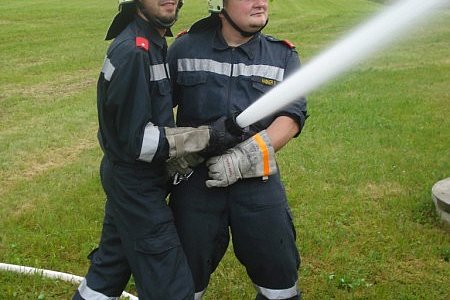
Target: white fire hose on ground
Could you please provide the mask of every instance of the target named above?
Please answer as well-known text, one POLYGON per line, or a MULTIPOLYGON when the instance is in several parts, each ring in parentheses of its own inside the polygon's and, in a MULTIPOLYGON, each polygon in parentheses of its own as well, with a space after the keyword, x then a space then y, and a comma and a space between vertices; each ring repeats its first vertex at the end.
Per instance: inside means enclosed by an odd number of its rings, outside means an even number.
MULTIPOLYGON (((79 284, 83 279, 83 277, 66 273, 49 270, 35 268, 4 263, 0 263, 0 271, 6 271, 24 274, 29 275, 40 275, 43 277, 51 279, 60 280, 71 283, 75 284, 79 284)), ((132 300, 137 300, 139 298, 126 292, 123 292, 122 295, 123 297, 127 297, 132 300)))

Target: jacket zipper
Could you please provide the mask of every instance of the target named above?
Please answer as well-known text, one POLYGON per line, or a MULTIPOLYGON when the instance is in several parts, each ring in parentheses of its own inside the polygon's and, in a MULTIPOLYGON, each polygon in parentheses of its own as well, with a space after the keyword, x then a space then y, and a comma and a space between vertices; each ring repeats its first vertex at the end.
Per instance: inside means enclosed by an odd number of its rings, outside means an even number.
POLYGON ((236 48, 232 48, 230 58, 231 70, 229 78, 229 82, 227 100, 227 116, 230 116, 230 110, 231 94, 231 90, 233 77, 234 67, 233 59, 234 57, 234 53, 236 48))

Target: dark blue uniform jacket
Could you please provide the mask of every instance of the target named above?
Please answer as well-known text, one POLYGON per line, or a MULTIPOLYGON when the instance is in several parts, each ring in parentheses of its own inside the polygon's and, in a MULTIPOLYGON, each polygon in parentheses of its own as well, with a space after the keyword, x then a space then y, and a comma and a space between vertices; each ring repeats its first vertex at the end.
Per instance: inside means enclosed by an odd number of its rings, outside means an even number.
POLYGON ((159 33, 146 22, 137 16, 120 35, 113 41, 108 50, 98 84, 99 139, 106 156, 112 163, 132 166, 149 167, 153 164, 162 165, 167 157, 167 146, 162 126, 174 126, 171 91, 168 68, 165 58, 167 47, 165 39, 161 37, 159 33))
MULTIPOLYGON (((169 50, 168 58, 174 90, 174 105, 178 105, 177 116, 177 126, 195 126, 207 124, 222 116, 229 116, 235 112, 241 112, 279 82, 300 67, 300 62, 295 48, 277 39, 260 33, 255 35, 250 41, 238 47, 234 48, 227 45, 220 33, 219 26, 198 26, 194 25, 188 33, 181 36, 174 41, 169 50)), ((251 133, 255 133, 268 127, 276 117, 284 115, 293 118, 303 128, 306 117, 306 102, 304 98, 299 100, 273 115, 262 120, 251 126, 251 133)))

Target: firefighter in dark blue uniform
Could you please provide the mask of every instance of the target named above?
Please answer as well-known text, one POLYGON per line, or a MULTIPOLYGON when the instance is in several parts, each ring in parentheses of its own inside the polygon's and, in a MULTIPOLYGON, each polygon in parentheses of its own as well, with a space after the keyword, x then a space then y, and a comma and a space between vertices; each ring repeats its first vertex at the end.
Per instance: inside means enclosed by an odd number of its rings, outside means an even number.
MULTIPOLYGON (((273 153, 301 132, 307 116, 305 99, 300 99, 273 116, 251 125, 246 134, 248 139, 223 154, 197 166, 191 177, 173 188, 169 204, 174 212, 175 223, 193 275, 195 284, 195 299, 201 299, 207 287, 210 277, 226 251, 231 233, 235 255, 245 267, 257 290, 256 299, 300 299, 300 293, 297 286, 300 257, 295 243, 296 235, 290 211, 273 153)), ((259 33, 267 22, 267 0, 217 0, 209 2, 211 15, 195 23, 188 32, 179 36, 169 49, 168 58, 174 90, 174 100, 177 107, 177 126, 197 126, 206 124, 222 116, 230 116, 243 110, 301 65, 293 44, 259 33)))
POLYGON ((175 228, 171 211, 166 202, 168 182, 166 162, 182 155, 219 147, 226 144, 226 137, 230 138, 229 143, 234 143, 234 137, 226 134, 221 120, 208 127, 192 128, 172 128, 174 124, 171 89, 166 58, 167 45, 164 35, 170 33, 170 27, 175 21, 182 2, 149 0, 119 0, 120 11, 109 28, 106 39, 114 39, 108 50, 98 82, 98 95, 99 139, 104 155, 100 168, 101 182, 107 196, 100 246, 90 254, 91 265, 87 274, 74 295, 74 299, 117 299, 133 274, 140 299, 155 300, 168 300, 193 299, 194 295, 192 277, 175 228))

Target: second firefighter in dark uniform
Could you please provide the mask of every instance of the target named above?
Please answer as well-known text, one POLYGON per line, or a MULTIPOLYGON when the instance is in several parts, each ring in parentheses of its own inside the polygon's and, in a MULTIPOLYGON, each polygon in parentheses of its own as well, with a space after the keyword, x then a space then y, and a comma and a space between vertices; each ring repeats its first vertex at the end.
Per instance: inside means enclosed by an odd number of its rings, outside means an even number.
MULTIPOLYGON (((77 289, 74 299, 115 299, 119 297, 133 274, 140 300, 171 300, 193 299, 194 290, 191 274, 176 231, 171 211, 165 201, 168 191, 168 176, 165 162, 188 153, 193 153, 213 147, 225 146, 227 135, 224 131, 218 134, 214 125, 197 128, 172 128, 174 124, 171 89, 166 54, 167 46, 164 35, 170 32, 170 27, 175 21, 181 2, 173 1, 142 0, 138 1, 120 0, 119 5, 120 11, 114 20, 107 34, 107 39, 115 38, 108 50, 98 82, 97 91, 97 103, 99 126, 99 141, 104 153, 100 168, 101 182, 107 197, 100 246, 90 254, 91 265, 85 278, 77 289)), ((229 136, 231 144, 236 137, 229 136)))
MULTIPOLYGON (((274 114, 250 126, 246 140, 222 155, 211 158, 205 163, 198 165, 189 180, 174 187, 170 201, 180 238, 193 274, 196 294, 194 299, 201 299, 208 285, 211 275, 224 255, 231 236, 235 255, 245 268, 257 291, 256 299, 300 299, 300 293, 297 286, 300 258, 296 245, 296 235, 286 195, 275 160, 275 152, 300 133, 307 116, 305 99, 301 99, 274 114)), ((211 15, 195 23, 188 32, 176 39, 170 48, 168 58, 174 90, 174 100, 177 105, 177 126, 197 126, 209 123, 219 117, 232 115, 245 109, 265 93, 300 67, 300 62, 294 46, 290 43, 260 33, 267 21, 268 0, 210 0, 211 15)))

